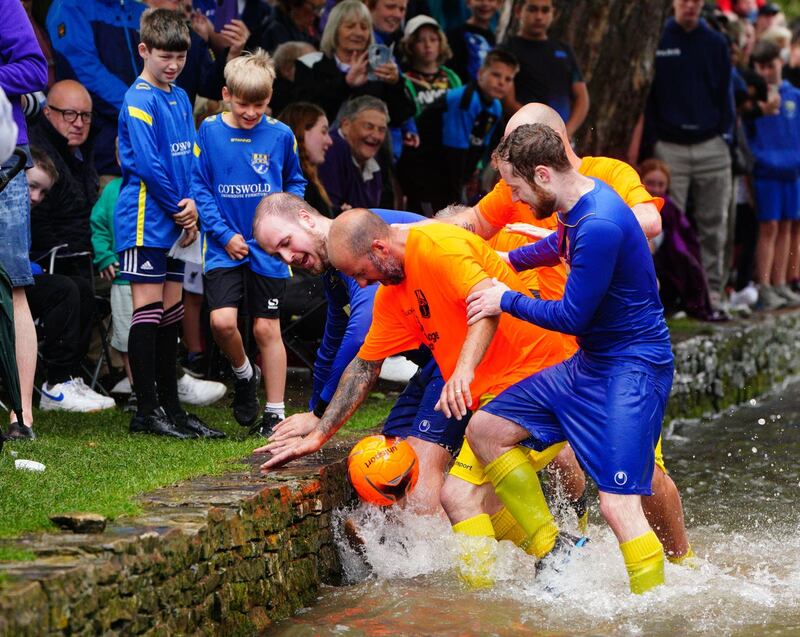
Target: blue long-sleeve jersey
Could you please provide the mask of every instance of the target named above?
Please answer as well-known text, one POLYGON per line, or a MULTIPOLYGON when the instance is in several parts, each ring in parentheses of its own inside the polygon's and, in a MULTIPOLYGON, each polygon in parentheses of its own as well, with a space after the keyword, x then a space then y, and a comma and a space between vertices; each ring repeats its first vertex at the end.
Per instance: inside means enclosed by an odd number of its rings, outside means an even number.
POLYGON ((779 113, 759 117, 747 123, 746 128, 749 147, 755 159, 753 172, 754 176, 770 179, 782 179, 787 180, 796 179, 800 174, 800 91, 787 81, 783 81, 779 88, 781 104, 779 113))
POLYGON ((246 264, 259 275, 275 278, 288 278, 288 267, 281 261, 263 251, 253 239, 253 220, 256 206, 263 197, 273 192, 288 192, 303 198, 306 182, 300 167, 296 140, 291 130, 285 124, 266 116, 251 130, 235 128, 226 123, 221 115, 215 115, 206 119, 200 126, 194 151, 195 159, 192 175, 192 193, 197 205, 201 222, 204 272, 246 264), (225 246, 237 234, 242 235, 249 245, 249 255, 242 260, 234 260, 225 252, 225 246))
MULTIPOLYGON (((371 325, 374 299, 379 285, 372 285, 362 288, 350 277, 332 268, 323 275, 324 290, 327 301, 327 315, 323 338, 317 353, 313 373, 313 391, 310 403, 310 409, 314 409, 320 400, 327 404, 335 392, 344 369, 354 359, 362 344, 371 325)), ((425 219, 421 216, 410 212, 380 209, 372 209, 387 223, 414 223, 425 219)))
POLYGON ((118 129, 119 151, 123 180, 115 211, 115 236, 117 240, 117 250, 121 252, 132 247, 170 248, 179 236, 181 230, 172 217, 179 212, 178 202, 189 197, 193 147, 195 136, 192 108, 185 91, 172 84, 169 92, 160 89, 140 77, 127 92, 120 112, 118 129))
POLYGON ((637 360, 659 365, 672 362, 669 334, 658 292, 654 265, 646 239, 631 210, 612 189, 595 179, 595 187, 581 198, 565 215, 559 215, 558 231, 545 239, 513 251, 509 254, 512 265, 518 270, 557 264, 563 258, 569 271, 563 298, 558 301, 537 300, 512 291, 504 293, 501 302, 503 311, 551 330, 576 335, 580 347, 585 353, 605 358, 637 360))

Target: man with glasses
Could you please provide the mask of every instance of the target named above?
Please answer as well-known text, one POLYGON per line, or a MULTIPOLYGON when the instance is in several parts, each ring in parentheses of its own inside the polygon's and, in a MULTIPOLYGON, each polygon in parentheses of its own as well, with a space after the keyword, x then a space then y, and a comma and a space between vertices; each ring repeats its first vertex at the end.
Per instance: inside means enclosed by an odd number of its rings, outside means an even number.
POLYGON ((306 42, 318 48, 320 38, 319 19, 326 5, 325 0, 281 0, 276 4, 273 14, 266 22, 259 39, 259 45, 272 54, 279 45, 291 41, 306 42))
MULTIPOLYGON (((54 248, 66 244, 61 250, 64 254, 91 251, 90 213, 98 195, 98 182, 89 135, 92 123, 92 99, 84 86, 74 80, 64 80, 54 84, 49 93, 43 115, 30 130, 31 144, 42 150, 54 163, 59 177, 43 201, 33 209, 31 218, 32 256, 37 258, 54 248)), ((73 261, 67 260, 59 263, 59 273, 89 277, 90 273, 85 261, 77 259, 73 261)))
POLYGON ((571 47, 567 44, 548 37, 548 30, 554 19, 554 6, 552 0, 525 0, 516 10, 519 26, 518 34, 507 39, 501 47, 514 55, 520 63, 520 69, 515 78, 514 89, 504 102, 505 109, 513 114, 524 104, 535 102, 545 103, 558 112, 566 124, 567 132, 570 139, 580 127, 588 114, 589 98, 587 87, 571 47))

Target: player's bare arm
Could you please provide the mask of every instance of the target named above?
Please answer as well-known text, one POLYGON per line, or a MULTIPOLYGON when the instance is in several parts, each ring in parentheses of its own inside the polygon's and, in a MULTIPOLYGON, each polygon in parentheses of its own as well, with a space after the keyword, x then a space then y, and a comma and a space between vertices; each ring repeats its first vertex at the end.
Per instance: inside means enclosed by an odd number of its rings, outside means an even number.
MULTIPOLYGON (((443 411, 448 418, 455 416, 458 420, 465 416, 472 401, 470 385, 474 377, 474 370, 479 365, 485 354, 497 329, 499 322, 499 317, 491 317, 469 326, 454 371, 443 388, 435 409, 443 411)), ((470 295, 478 291, 492 286, 492 280, 487 278, 471 288, 470 295)))
POLYGON ((647 238, 651 239, 661 233, 662 229, 661 215, 655 204, 651 202, 644 202, 633 206, 632 210, 647 238))
POLYGON ((335 393, 316 427, 305 436, 299 436, 292 441, 282 441, 271 443, 254 451, 257 452, 272 452, 277 448, 281 448, 272 458, 261 466, 262 473, 281 466, 290 461, 318 451, 342 426, 364 400, 378 378, 383 360, 369 361, 356 357, 345 369, 335 393))
POLYGON ((434 221, 455 225, 463 228, 487 240, 494 236, 500 229, 487 221, 480 212, 477 204, 449 217, 438 218, 434 221))

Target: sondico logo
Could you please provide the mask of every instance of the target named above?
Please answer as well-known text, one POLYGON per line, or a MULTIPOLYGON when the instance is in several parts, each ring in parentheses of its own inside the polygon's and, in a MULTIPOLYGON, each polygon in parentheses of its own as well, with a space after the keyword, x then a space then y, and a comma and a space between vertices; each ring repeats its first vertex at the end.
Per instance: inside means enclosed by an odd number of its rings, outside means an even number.
POLYGON ((171 150, 172 156, 181 156, 190 153, 192 149, 192 141, 179 141, 171 144, 171 150))
POLYGON ((228 198, 243 198, 256 197, 260 198, 270 193, 271 189, 270 184, 266 183, 258 183, 256 184, 219 184, 217 189, 219 194, 223 197, 228 198))

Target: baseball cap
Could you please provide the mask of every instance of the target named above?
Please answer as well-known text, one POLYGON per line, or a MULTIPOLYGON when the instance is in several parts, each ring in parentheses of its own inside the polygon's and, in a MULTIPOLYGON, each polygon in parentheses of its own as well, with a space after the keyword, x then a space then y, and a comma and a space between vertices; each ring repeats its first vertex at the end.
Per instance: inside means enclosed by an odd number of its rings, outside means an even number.
POLYGON ((441 27, 435 19, 426 15, 417 15, 407 22, 404 29, 404 38, 408 38, 423 26, 430 25, 441 31, 441 27))
POLYGON ((758 9, 758 14, 764 16, 772 16, 776 15, 780 13, 781 9, 777 4, 773 3, 766 3, 758 9))

